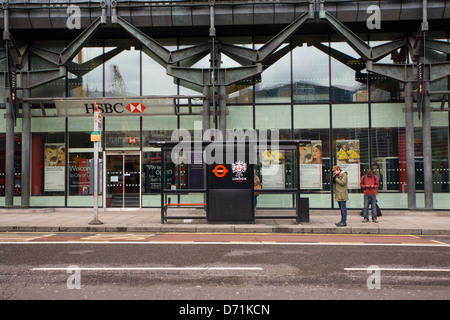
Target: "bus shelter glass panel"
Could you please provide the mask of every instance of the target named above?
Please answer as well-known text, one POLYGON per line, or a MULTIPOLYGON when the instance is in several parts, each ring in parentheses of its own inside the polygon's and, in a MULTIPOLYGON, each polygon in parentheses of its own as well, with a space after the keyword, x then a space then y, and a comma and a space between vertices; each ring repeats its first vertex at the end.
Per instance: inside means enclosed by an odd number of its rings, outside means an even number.
POLYGON ((260 149, 258 153, 258 160, 255 169, 255 173, 261 184, 262 190, 274 191, 272 193, 268 192, 264 192, 257 196, 255 200, 255 204, 256 208, 295 208, 296 204, 295 196, 298 184, 297 179, 297 166, 299 159, 296 159, 298 152, 294 149, 284 149, 268 148, 264 150, 260 149), (287 191, 281 193, 277 190, 287 191), (289 193, 290 189, 293 193, 289 193))

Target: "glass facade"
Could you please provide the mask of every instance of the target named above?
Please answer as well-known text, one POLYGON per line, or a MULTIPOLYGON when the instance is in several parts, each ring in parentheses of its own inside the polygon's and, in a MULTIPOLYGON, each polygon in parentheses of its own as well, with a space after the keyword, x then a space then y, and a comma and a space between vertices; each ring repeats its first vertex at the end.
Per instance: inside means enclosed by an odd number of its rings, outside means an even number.
MULTIPOLYGON (((275 61, 263 71, 261 75, 227 87, 227 129, 278 130, 280 139, 309 139, 313 145, 303 147, 301 163, 301 197, 309 197, 310 208, 337 208, 330 183, 330 169, 336 162, 345 167, 352 178, 348 204, 348 208, 362 208, 364 195, 356 183, 366 169, 373 167, 381 182, 377 199, 383 208, 407 208, 404 98, 397 82, 368 72, 349 45, 330 35, 304 37, 296 36, 278 49, 275 61)), ((31 206, 77 207, 92 206, 91 163, 94 148, 90 139, 93 123, 92 117, 56 117, 56 111, 50 103, 43 118, 40 105, 33 105, 31 127, 32 138, 31 183, 31 206)), ((176 81, 136 43, 120 40, 121 46, 115 46, 113 39, 92 41, 73 59, 79 67, 70 67, 65 78, 32 90, 32 97, 135 97, 151 95, 165 96, 181 94, 187 95, 202 94, 197 88, 176 81)), ((102 134, 103 156, 114 159, 114 168, 107 167, 109 180, 117 178, 114 169, 120 161, 114 152, 129 152, 140 165, 133 167, 134 172, 139 171, 141 181, 134 181, 133 194, 140 194, 142 207, 156 207, 160 205, 161 171, 161 151, 148 143, 157 140, 170 140, 173 130, 181 128, 192 132, 203 117, 197 112, 193 115, 176 115, 113 117, 104 116, 102 134)), ((433 197, 435 209, 449 209, 449 114, 435 111, 431 115, 433 162, 433 197)), ((290 167, 294 160, 291 153, 287 153, 269 167, 259 158, 257 169, 263 185, 288 189, 292 186, 294 174, 290 167), (279 173, 276 179, 271 179, 265 173, 276 165, 279 173)), ((167 170, 167 188, 201 189, 203 181, 199 180, 200 167, 169 164, 167 170)), ((415 117, 415 132, 417 208, 424 207, 422 145, 422 122, 415 117)), ((258 208, 292 207, 293 196, 263 194, 258 199, 258 208)), ((21 122, 18 118, 16 129, 16 163, 15 204, 20 204, 21 183, 20 177, 21 122)), ((0 121, 0 205, 4 204, 5 142, 5 123, 0 121)), ((157 39, 170 50, 205 42, 204 39, 157 39)), ((219 39, 224 42, 254 48, 260 47, 265 42, 257 37, 219 39)), ((46 67, 44 59, 30 58, 28 68, 32 70, 46 67)), ((39 42, 42 47, 63 49, 63 42, 39 42)), ((236 62, 223 54, 221 61, 224 68, 236 66, 236 62)), ((209 56, 199 60, 193 67, 209 67, 209 56)), ((449 88, 448 79, 444 79, 433 85, 437 88, 449 88)), ((194 111, 201 111, 202 102, 198 101, 194 111)), ((435 59, 447 61, 447 57, 436 54, 435 59)), ((218 128, 218 120, 212 118, 211 126, 218 128)), ((195 200, 196 194, 181 196, 195 200)), ((3 104, 0 113, 3 118, 5 111, 3 104)), ((101 186, 107 186, 112 181, 105 181, 101 186)), ((383 58, 391 60, 394 55, 383 58)))

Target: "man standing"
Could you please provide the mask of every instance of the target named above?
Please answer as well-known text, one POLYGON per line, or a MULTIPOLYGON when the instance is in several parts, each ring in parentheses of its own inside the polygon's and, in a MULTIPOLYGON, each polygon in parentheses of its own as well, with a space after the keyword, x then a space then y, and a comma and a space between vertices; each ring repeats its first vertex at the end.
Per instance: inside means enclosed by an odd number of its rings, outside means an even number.
POLYGON ((335 185, 335 200, 338 202, 341 213, 341 220, 338 224, 337 222, 335 226, 342 227, 346 226, 347 211, 346 202, 348 199, 348 195, 347 182, 348 184, 347 172, 341 170, 341 168, 337 165, 335 165, 332 170, 333 171, 332 180, 335 185))
POLYGON ((363 209, 364 220, 361 222, 365 223, 369 222, 368 213, 369 204, 371 205, 372 217, 372 222, 378 223, 377 217, 376 204, 376 198, 377 190, 379 186, 379 182, 377 176, 373 175, 372 170, 369 169, 363 177, 361 178, 360 185, 363 190, 364 194, 364 211, 363 209))

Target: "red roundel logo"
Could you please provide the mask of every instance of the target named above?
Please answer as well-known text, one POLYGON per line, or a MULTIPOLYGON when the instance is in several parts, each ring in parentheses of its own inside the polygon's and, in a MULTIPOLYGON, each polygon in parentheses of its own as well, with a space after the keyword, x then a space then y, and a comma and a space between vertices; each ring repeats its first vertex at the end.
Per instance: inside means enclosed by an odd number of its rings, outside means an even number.
POLYGON ((224 165, 218 165, 213 169, 213 173, 219 178, 220 178, 224 177, 228 172, 228 171, 224 165))
POLYGON ((139 103, 130 103, 126 108, 129 112, 134 113, 142 113, 146 108, 143 104, 139 103))

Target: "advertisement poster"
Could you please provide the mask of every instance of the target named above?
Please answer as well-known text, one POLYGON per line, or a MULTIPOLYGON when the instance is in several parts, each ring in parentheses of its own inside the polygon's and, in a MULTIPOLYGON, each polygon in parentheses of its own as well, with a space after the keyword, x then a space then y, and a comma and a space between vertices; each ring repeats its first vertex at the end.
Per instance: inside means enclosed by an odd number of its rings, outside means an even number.
POLYGON ((285 186, 285 180, 284 171, 285 173, 284 155, 278 150, 266 150, 262 153, 261 164, 262 164, 260 174, 261 172, 262 186, 263 188, 272 189, 283 189, 285 186))
POLYGON ((336 140, 337 162, 341 169, 347 172, 348 176, 348 189, 360 189, 360 149, 359 140, 336 140))
POLYGON ((300 145, 300 189, 322 189, 322 140, 312 140, 310 144, 306 144, 300 145))
POLYGON ((65 161, 66 153, 64 144, 45 144, 44 149, 44 192, 64 191, 65 171, 65 161))
POLYGON ((88 160, 89 159, 83 158, 79 155, 71 156, 69 164, 69 187, 70 195, 85 195, 89 194, 90 188, 90 174, 88 160))

